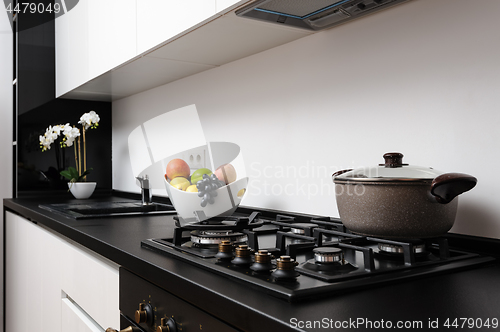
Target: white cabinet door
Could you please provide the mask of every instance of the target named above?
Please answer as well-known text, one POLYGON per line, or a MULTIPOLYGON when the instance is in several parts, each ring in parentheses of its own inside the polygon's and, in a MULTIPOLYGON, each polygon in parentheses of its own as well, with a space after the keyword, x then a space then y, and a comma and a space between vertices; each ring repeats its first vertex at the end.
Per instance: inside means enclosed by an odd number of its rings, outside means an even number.
POLYGON ((136 43, 136 0, 80 0, 73 9, 57 18, 55 23, 56 37, 56 96, 58 97, 109 70, 129 60, 137 54, 136 43))
POLYGON ((60 96, 89 80, 90 76, 89 57, 88 4, 88 0, 80 0, 74 8, 65 14, 58 17, 55 21, 56 70, 56 97, 60 96))
POLYGON ((88 0, 88 18, 89 58, 90 78, 94 78, 115 67, 131 59, 137 54, 136 43, 136 0, 88 0))
POLYGON ((61 255, 63 264, 61 283, 61 289, 68 296, 103 328, 119 326, 119 266, 87 250, 65 243, 64 249, 61 255))
POLYGON ((17 215, 7 212, 5 221, 6 225, 5 258, 6 270, 6 331, 12 332, 29 330, 30 326, 39 331, 61 331, 60 322, 60 266, 59 255, 62 243, 58 238, 47 231, 17 215))
POLYGON ((61 301, 61 321, 62 331, 81 332, 102 332, 105 330, 99 326, 93 319, 76 304, 68 298, 62 298, 61 301))
POLYGON ((198 24, 216 13, 216 5, 215 0, 137 0, 137 42, 138 54, 142 53, 151 48, 198 24))
POLYGON ((119 266, 77 244, 72 243, 13 213, 6 212, 6 239, 5 243, 6 285, 6 332, 23 332, 30 329, 43 332, 80 331, 103 331, 108 327, 119 327, 119 266))

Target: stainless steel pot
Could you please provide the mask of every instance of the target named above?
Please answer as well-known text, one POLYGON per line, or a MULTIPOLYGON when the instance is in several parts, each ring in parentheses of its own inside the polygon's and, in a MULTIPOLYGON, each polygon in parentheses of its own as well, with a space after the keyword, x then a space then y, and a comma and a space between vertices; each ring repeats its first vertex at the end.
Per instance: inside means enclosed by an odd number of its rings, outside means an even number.
POLYGON ((335 187, 337 204, 341 220, 348 229, 355 233, 363 235, 397 239, 426 238, 444 235, 453 225, 455 220, 458 202, 458 195, 473 188, 477 182, 476 178, 467 174, 455 173, 444 173, 428 167, 411 166, 402 162, 402 153, 385 153, 384 158, 386 163, 373 167, 336 171, 332 176, 335 187))

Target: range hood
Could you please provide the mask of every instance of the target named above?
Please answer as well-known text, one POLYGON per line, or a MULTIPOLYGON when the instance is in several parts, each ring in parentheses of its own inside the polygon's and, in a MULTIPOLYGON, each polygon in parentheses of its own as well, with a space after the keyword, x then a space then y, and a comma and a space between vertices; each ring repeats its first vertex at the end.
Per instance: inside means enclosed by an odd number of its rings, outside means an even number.
POLYGON ((302 0, 258 0, 237 11, 236 14, 241 17, 254 19, 316 31, 332 27, 363 16, 392 6, 409 0, 302 0))

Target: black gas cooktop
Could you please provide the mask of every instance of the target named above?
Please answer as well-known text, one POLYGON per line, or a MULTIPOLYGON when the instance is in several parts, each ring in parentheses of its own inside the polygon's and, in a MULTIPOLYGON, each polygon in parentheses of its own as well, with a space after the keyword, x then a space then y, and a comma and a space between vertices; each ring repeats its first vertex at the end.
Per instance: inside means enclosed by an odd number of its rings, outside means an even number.
POLYGON ((333 295, 339 293, 369 286, 449 272, 493 261, 492 257, 456 250, 448 247, 447 238, 418 239, 396 241, 362 236, 350 233, 343 225, 339 219, 327 217, 312 217, 305 220, 301 217, 279 214, 273 219, 261 216, 259 212, 254 212, 247 215, 237 215, 225 219, 213 220, 206 224, 181 227, 178 222, 172 238, 149 239, 142 241, 142 246, 168 256, 172 256, 199 267, 227 277, 258 290, 286 300, 290 302, 333 295))

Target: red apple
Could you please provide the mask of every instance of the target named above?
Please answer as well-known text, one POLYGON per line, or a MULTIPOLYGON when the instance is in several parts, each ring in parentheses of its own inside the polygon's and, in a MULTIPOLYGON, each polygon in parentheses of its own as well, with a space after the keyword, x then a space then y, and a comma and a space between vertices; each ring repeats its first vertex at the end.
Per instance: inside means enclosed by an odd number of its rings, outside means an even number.
POLYGON ((167 164, 166 171, 166 176, 171 180, 177 177, 180 177, 189 178, 190 173, 190 169, 189 166, 184 160, 180 159, 173 159, 167 164))
POLYGON ((224 181, 226 185, 235 181, 236 181, 237 177, 235 168, 230 164, 224 164, 219 167, 214 173, 217 177, 219 180, 224 181))

